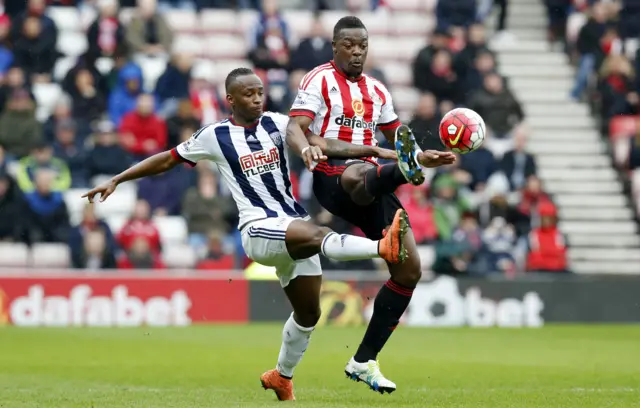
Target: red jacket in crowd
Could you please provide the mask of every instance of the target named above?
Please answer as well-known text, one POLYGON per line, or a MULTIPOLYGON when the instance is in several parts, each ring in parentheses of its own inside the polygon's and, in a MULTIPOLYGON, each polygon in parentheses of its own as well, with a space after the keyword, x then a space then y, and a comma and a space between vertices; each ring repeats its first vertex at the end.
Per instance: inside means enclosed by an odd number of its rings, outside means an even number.
MULTIPOLYGON (((123 256, 117 259, 117 268, 127 270, 135 269, 139 269, 139 267, 134 265, 127 256, 123 256)), ((151 269, 164 269, 167 267, 163 263, 158 256, 154 256, 153 261, 153 265, 152 263, 151 269)))
POLYGON ((140 155, 149 156, 166 149, 168 134, 166 123, 162 119, 155 115, 143 116, 135 111, 127 113, 124 117, 120 126, 121 143, 126 150, 135 155, 140 155))
MULTIPOLYGON (((552 225, 546 225, 533 229, 529 235, 529 253, 527 259, 527 271, 563 272, 567 270, 567 246, 563 235, 554 221, 552 225)), ((554 204, 546 203, 539 207, 539 215, 542 217, 556 217, 556 210, 554 204)))
POLYGON ((129 250, 136 238, 141 237, 145 239, 148 243, 151 251, 155 253, 160 253, 160 235, 158 230, 151 220, 138 220, 134 219, 128 221, 122 228, 117 237, 117 240, 122 249, 129 250))

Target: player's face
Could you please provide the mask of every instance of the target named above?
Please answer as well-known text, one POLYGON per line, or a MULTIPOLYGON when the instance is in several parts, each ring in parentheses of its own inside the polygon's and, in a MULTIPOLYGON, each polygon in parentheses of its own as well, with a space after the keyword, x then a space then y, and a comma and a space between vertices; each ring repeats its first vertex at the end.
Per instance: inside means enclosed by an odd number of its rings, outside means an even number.
POLYGON ((349 76, 354 78, 358 77, 362 74, 367 56, 368 48, 368 34, 365 29, 357 28, 352 28, 348 29, 343 29, 336 40, 332 43, 333 47, 334 60, 339 69, 349 76))
POLYGON ((231 88, 226 98, 232 107, 234 114, 250 122, 254 121, 262 115, 264 103, 264 89, 262 81, 255 75, 245 75, 237 78, 231 88))

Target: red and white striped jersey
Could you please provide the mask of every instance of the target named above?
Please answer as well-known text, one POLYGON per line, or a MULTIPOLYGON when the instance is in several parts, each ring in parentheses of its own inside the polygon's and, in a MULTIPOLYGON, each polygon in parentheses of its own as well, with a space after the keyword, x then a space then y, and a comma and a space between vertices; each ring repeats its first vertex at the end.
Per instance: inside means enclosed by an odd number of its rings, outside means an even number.
POLYGON ((349 80, 331 61, 310 71, 301 81, 296 98, 291 108, 290 117, 307 116, 313 120, 309 128, 310 132, 328 139, 338 139, 358 145, 374 145, 378 143, 374 136, 376 128, 381 130, 397 128, 400 124, 398 117, 394 110, 391 95, 381 82, 364 74, 357 80, 349 80))

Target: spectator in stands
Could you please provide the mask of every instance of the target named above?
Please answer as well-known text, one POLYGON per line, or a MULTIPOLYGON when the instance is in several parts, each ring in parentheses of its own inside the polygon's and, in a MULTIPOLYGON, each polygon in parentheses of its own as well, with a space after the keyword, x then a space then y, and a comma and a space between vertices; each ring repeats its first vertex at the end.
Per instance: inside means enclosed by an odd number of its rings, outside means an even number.
POLYGON ((120 247, 126 251, 129 251, 137 239, 142 239, 147 242, 149 249, 154 253, 159 253, 161 248, 160 235, 157 228, 151 219, 151 212, 149 204, 143 200, 137 200, 130 219, 125 224, 117 236, 117 241, 120 247))
POLYGON ((88 71, 92 77, 92 84, 96 89, 99 94, 105 95, 109 92, 108 81, 97 68, 97 59, 99 56, 86 52, 78 57, 74 65, 67 73, 61 84, 63 90, 70 95, 77 93, 77 78, 84 71, 88 71))
POLYGON ((48 33, 43 29, 41 20, 36 17, 28 17, 25 21, 20 35, 14 41, 14 49, 15 63, 24 69, 34 82, 50 82, 53 68, 58 57, 58 53, 56 47, 55 37, 50 37, 48 33))
POLYGON ((302 40, 295 51, 292 53, 291 62, 291 68, 293 71, 298 70, 304 71, 305 73, 322 64, 329 62, 333 57, 331 39, 327 34, 319 15, 315 15, 314 19, 307 37, 302 40))
POLYGON ((152 248, 147 240, 141 237, 137 237, 132 242, 131 246, 127 249, 126 254, 120 257, 117 262, 118 269, 164 269, 165 266, 160 259, 159 254, 153 251, 152 248))
POLYGON ((35 173, 35 190, 25 193, 26 203, 26 237, 28 243, 45 242, 58 242, 62 243, 67 242, 70 226, 67 208, 62 193, 53 189, 56 177, 56 173, 50 169, 40 168, 35 173))
POLYGON ((514 227, 506 222, 504 218, 498 216, 493 218, 489 224, 482 232, 483 254, 486 258, 487 262, 487 272, 499 271, 508 276, 513 276, 516 271, 516 266, 513 254, 517 238, 514 227))
POLYGON ((447 30, 437 28, 432 35, 428 45, 421 49, 413 62, 413 85, 419 90, 424 92, 428 91, 429 87, 428 78, 424 75, 430 70, 435 54, 443 50, 449 50, 450 35, 447 30))
POLYGON ((413 118, 408 125, 413 131, 420 147, 424 150, 433 149, 437 150, 442 148, 442 144, 439 137, 439 125, 441 118, 437 106, 437 101, 434 95, 430 93, 425 93, 420 96, 413 118))
POLYGON ((0 83, 5 75, 6 75, 14 60, 10 38, 10 31, 11 21, 8 15, 0 13, 0 83))
POLYGON ((128 113, 124 116, 119 128, 122 146, 136 158, 141 159, 148 157, 167 148, 167 130, 166 123, 158 116, 154 112, 155 106, 155 101, 153 96, 149 94, 141 94, 138 98, 136 110, 128 113))
POLYGON ((4 111, 0 115, 0 142, 12 156, 22 157, 28 154, 30 150, 41 142, 42 138, 42 128, 35 115, 36 105, 26 89, 15 88, 8 97, 4 111))
POLYGON ((576 101, 580 99, 588 84, 589 79, 596 69, 601 63, 604 57, 601 41, 605 33, 607 20, 606 5, 602 2, 596 2, 591 9, 590 17, 587 22, 581 29, 579 33, 576 45, 577 51, 579 55, 579 60, 575 83, 571 95, 576 101))
POLYGON ((101 0, 98 2, 99 10, 99 14, 88 30, 87 36, 89 48, 89 53, 96 56, 109 57, 113 57, 116 51, 118 44, 123 44, 125 39, 125 29, 118 19, 118 5, 117 0, 101 0))
POLYGON ((528 237, 528 251, 526 268, 528 272, 548 272, 557 273, 568 272, 567 251, 567 243, 564 236, 557 226, 557 211, 554 205, 550 202, 546 202, 539 207, 539 213, 541 218, 539 227, 532 230, 528 237))
POLYGON ((78 188, 88 186, 86 168, 87 151, 84 145, 84 141, 77 136, 77 131, 75 121, 69 120, 61 123, 57 126, 56 135, 56 139, 53 144, 53 152, 55 157, 64 161, 69 170, 71 177, 71 187, 78 188))
POLYGON ((153 213, 158 216, 175 215, 180 215, 182 200, 186 192, 191 186, 195 184, 196 173, 191 170, 189 165, 185 163, 176 167, 169 172, 141 179, 138 184, 138 198, 142 199, 148 202, 153 213))
POLYGON ((14 160, 13 159, 10 155, 8 155, 4 147, 0 144, 0 172, 6 171, 7 169, 7 165, 14 160))
POLYGON ((640 93, 640 47, 639 47, 636 53, 635 58, 635 63, 636 81, 635 88, 636 92, 640 93))
POLYGON ((116 242, 111 230, 105 221, 96 217, 94 205, 88 204, 84 207, 82 221, 75 227, 71 229, 68 242, 71 252, 73 267, 80 268, 86 268, 88 263, 96 263, 96 257, 100 256, 103 264, 109 264, 105 267, 115 268, 115 258, 116 242), (101 237, 88 237, 92 234, 99 234, 101 237))
POLYGON ((31 88, 30 83, 23 69, 15 65, 9 68, 0 88, 0 112, 3 112, 6 107, 6 102, 15 90, 23 90, 27 91, 31 99, 35 101, 35 97, 31 92, 31 88))
POLYGON ((143 74, 140 67, 134 63, 130 62, 125 64, 118 72, 118 83, 112 90, 109 96, 108 104, 109 116, 113 123, 119 126, 122 119, 126 114, 134 110, 136 106, 138 97, 143 91, 143 74))
POLYGON ((197 263, 196 269, 203 270, 221 270, 230 271, 235 269, 235 256, 226 252, 224 246, 224 232, 217 230, 213 230, 208 235, 208 239, 206 253, 203 259, 197 263))
POLYGON ((96 84, 94 77, 90 71, 86 69, 82 69, 77 72, 74 85, 70 92, 73 106, 72 113, 73 117, 79 119, 85 123, 94 121, 100 118, 104 114, 106 107, 106 99, 96 84))
POLYGON ((437 3, 436 12, 438 26, 447 29, 453 26, 462 27, 466 28, 473 24, 476 20, 477 12, 477 4, 476 0, 449 0, 445 1, 440 1, 437 3))
POLYGON ((565 37, 565 31, 570 8, 572 1, 570 0, 544 0, 547 10, 548 21, 547 32, 548 43, 553 44, 564 41, 565 37))
POLYGON ((520 236, 521 230, 528 230, 529 218, 524 216, 509 203, 510 195, 509 182, 504 174, 500 173, 496 173, 490 178, 484 191, 477 209, 477 218, 480 226, 483 228, 489 227, 495 218, 501 218, 511 225, 522 225, 526 226, 515 230, 517 236, 520 236))
POLYGON ((226 233, 230 233, 237 220, 237 212, 235 204, 230 197, 219 194, 218 187, 218 180, 214 172, 208 171, 200 171, 196 187, 191 187, 185 194, 182 206, 183 212, 182 214, 187 222, 187 227, 189 235, 189 243, 196 249, 206 245, 206 235, 210 230, 217 229, 221 229, 226 233))
MULTIPOLYGON (((121 70, 125 67, 130 63, 128 56, 128 50, 124 44, 118 44, 112 58, 114 64, 112 68, 109 73, 105 75, 105 83, 108 95, 115 89, 119 87, 121 82, 120 75, 121 70)), ((139 85, 140 88, 143 85, 139 85)))
POLYGON ((155 93, 158 98, 161 105, 160 111, 164 117, 170 116, 176 111, 177 100, 189 97, 191 68, 193 64, 193 59, 191 55, 179 53, 174 55, 172 59, 167 64, 165 71, 159 78, 156 84, 155 93))
POLYGON ((61 192, 67 190, 71 185, 71 177, 69 169, 66 163, 62 160, 53 156, 53 149, 51 145, 45 142, 41 142, 33 148, 31 155, 21 159, 18 169, 17 178, 18 184, 23 192, 28 193, 32 192, 37 189, 36 180, 36 176, 39 170, 47 169, 53 174, 53 179, 48 188, 56 192, 61 192))
POLYGON ((502 77, 496 73, 491 73, 484 78, 484 88, 474 92, 469 99, 468 103, 468 107, 474 110, 483 117, 492 137, 499 139, 504 139, 509 137, 512 130, 517 125, 524 119, 524 112, 521 105, 514 95, 506 86, 502 77))
POLYGON ((636 134, 630 138, 630 146, 629 161, 628 166, 629 170, 634 170, 640 168, 640 117, 635 121, 637 122, 636 129, 636 134))
POLYGON ((450 238, 446 240, 439 240, 435 245, 435 258, 431 269, 437 274, 451 275, 482 274, 487 274, 486 262, 482 263, 483 260, 480 251, 482 248, 481 231, 472 215, 468 213, 463 213, 459 225, 456 226, 450 238))
POLYGON ((455 70, 460 78, 466 78, 468 74, 468 70, 474 66, 474 63, 478 55, 482 51, 491 52, 488 48, 486 41, 486 30, 483 23, 475 23, 469 27, 467 34, 467 40, 464 48, 455 56, 454 63, 455 70))
POLYGON ((460 79, 462 80, 467 93, 471 94, 475 91, 482 89, 484 82, 484 78, 488 75, 496 71, 496 62, 494 54, 489 50, 479 50, 471 66, 466 69, 466 75, 460 79))
POLYGON ((622 55, 610 55, 604 61, 600 71, 598 89, 602 98, 603 114, 606 121, 615 115, 634 114, 638 112, 638 106, 640 99, 635 87, 633 67, 628 59, 622 55))
POLYGON ((621 33, 623 38, 638 38, 640 35, 640 27, 637 22, 640 21, 640 0, 622 0, 622 8, 619 13, 621 33))
POLYGON ((57 43, 58 31, 54 21, 46 15, 46 0, 28 0, 26 9, 24 10, 12 20, 11 34, 11 38, 14 44, 21 37, 26 20, 30 18, 36 18, 40 23, 39 25, 44 38, 48 39, 53 46, 57 43))
POLYGON ((132 163, 132 158, 130 154, 119 145, 114 125, 109 120, 104 120, 97 124, 94 139, 94 147, 88 154, 86 167, 89 179, 99 175, 116 175, 128 168, 132 163))
POLYGON ((127 26, 126 35, 126 40, 130 50, 133 53, 141 53, 151 55, 161 55, 168 54, 171 50, 173 35, 171 29, 163 15, 157 12, 157 0, 139 0, 136 14, 127 26))
POLYGON ((463 91, 460 87, 460 83, 452 65, 452 56, 450 52, 445 50, 439 50, 434 56, 431 64, 427 71, 422 74, 425 88, 421 90, 433 93, 440 102, 446 101, 455 104, 460 103, 463 91))
POLYGON ((79 254, 72 256, 72 264, 74 268, 79 269, 93 270, 94 271, 104 269, 116 269, 117 265, 114 251, 109 249, 106 243, 105 234, 100 230, 87 232, 82 239, 82 246, 79 254))
POLYGON ((376 79, 382 83, 388 88, 390 87, 385 74, 383 70, 379 66, 375 57, 369 55, 366 60, 363 68, 363 72, 367 75, 376 79))
POLYGON ((53 143, 57 127, 60 123, 74 119, 72 118, 72 103, 71 98, 67 95, 62 95, 56 102, 53 108, 53 112, 45 122, 43 126, 43 139, 48 143, 53 143))
POLYGON ((523 188, 528 178, 537 174, 537 167, 535 157, 531 154, 526 152, 527 132, 526 128, 522 126, 518 126, 514 132, 513 143, 514 141, 514 148, 503 156, 500 162, 500 170, 505 174, 509 181, 511 190, 519 190, 523 188))
POLYGON ((190 99, 192 103, 195 115, 200 121, 202 125, 217 122, 223 119, 226 115, 228 110, 226 101, 220 95, 216 86, 210 80, 209 73, 203 71, 195 68, 190 83, 190 99))
POLYGON ((450 175, 446 174, 437 178, 433 183, 433 192, 434 218, 438 233, 439 240, 449 240, 451 237, 455 228, 458 224, 463 213, 469 209, 469 204, 458 191, 459 186, 455 179, 450 175))
POLYGON ((541 180, 536 176, 530 176, 527 181, 525 188, 522 193, 522 196, 517 208, 521 215, 521 222, 515 226, 518 230, 520 236, 528 233, 532 225, 539 225, 538 214, 538 210, 540 206, 546 203, 552 203, 551 199, 548 196, 542 189, 541 180))
POLYGON ((402 200, 403 205, 411 220, 412 226, 412 230, 417 244, 427 244, 432 242, 437 238, 438 232, 435 225, 434 218, 434 209, 432 204, 428 198, 427 193, 424 188, 411 188, 411 194, 408 199, 402 200))
POLYGON ((167 119, 166 123, 168 131, 168 145, 171 147, 175 146, 182 141, 182 133, 185 128, 190 130, 193 133, 200 128, 200 120, 196 118, 192 102, 188 99, 181 99, 178 103, 177 109, 175 115, 167 119))
POLYGON ((23 239, 22 234, 23 234, 26 221, 25 203, 24 198, 16 182, 9 176, 4 168, 0 168, 0 241, 7 241, 18 242, 23 239))
POLYGON ((487 149, 484 144, 470 155, 461 155, 459 159, 460 163, 460 168, 471 175, 471 182, 469 185, 470 190, 481 191, 489 179, 496 170, 498 170, 498 164, 492 152, 487 149))

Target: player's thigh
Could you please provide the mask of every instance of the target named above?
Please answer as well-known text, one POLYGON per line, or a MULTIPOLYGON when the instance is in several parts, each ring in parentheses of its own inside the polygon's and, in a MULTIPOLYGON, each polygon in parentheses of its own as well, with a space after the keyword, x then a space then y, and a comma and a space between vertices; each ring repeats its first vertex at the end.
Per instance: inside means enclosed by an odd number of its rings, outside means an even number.
POLYGON ((292 259, 297 260, 311 257, 320 253, 322 243, 326 235, 332 231, 328 228, 319 226, 309 221, 303 220, 295 220, 290 223, 286 233, 286 244, 288 252, 292 259))
POLYGON ((366 172, 374 166, 369 163, 356 163, 347 166, 340 177, 340 182, 342 187, 345 191, 350 192, 357 188, 360 184, 364 183, 364 179, 366 172))

